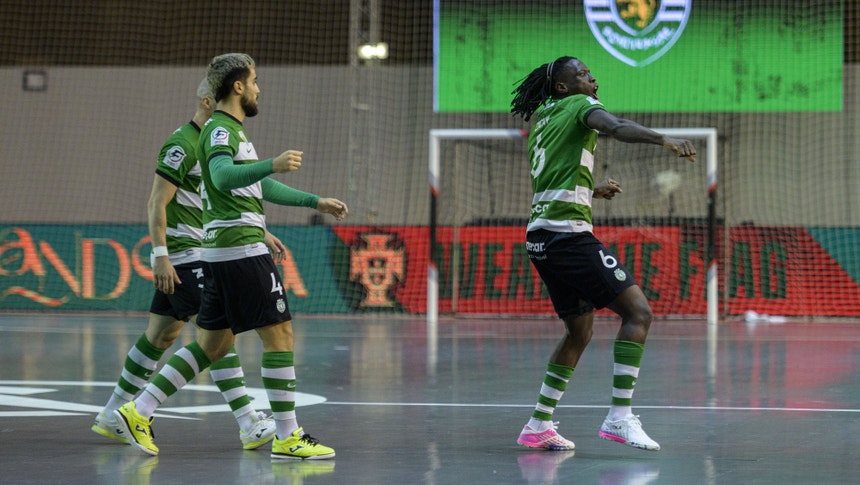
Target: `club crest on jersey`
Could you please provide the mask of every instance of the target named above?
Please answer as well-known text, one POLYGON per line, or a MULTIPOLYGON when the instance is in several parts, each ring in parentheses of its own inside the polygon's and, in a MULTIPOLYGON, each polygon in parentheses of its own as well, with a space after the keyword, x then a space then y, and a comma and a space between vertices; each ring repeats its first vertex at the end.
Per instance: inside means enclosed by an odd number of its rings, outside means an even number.
POLYGON ((229 145, 229 140, 230 134, 225 128, 221 127, 216 127, 212 132, 210 138, 210 146, 225 145, 229 145))
POLYGON ((688 21, 692 0, 584 0, 586 19, 593 35, 600 45, 617 59, 633 67, 643 67, 657 60, 670 50, 681 36, 688 21))
POLYGON ((162 161, 164 164, 174 169, 174 170, 178 169, 180 165, 186 157, 186 153, 184 151, 181 146, 174 146, 169 149, 166 153, 164 158, 162 161))

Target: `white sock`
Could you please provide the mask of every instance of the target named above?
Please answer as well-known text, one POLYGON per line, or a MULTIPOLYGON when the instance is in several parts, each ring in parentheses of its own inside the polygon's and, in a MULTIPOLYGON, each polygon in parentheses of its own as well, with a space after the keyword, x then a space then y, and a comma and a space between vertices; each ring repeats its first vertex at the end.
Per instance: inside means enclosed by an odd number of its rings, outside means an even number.
POLYGON ((610 406, 609 412, 606 418, 611 421, 617 421, 625 418, 632 415, 632 406, 610 406))
POLYGON ((256 421, 256 412, 249 412, 235 418, 241 430, 245 432, 249 432, 253 426, 256 421))
POLYGON ((530 418, 528 425, 530 428, 536 431, 541 432, 551 429, 553 425, 552 421, 548 421, 538 420, 534 418, 530 418))

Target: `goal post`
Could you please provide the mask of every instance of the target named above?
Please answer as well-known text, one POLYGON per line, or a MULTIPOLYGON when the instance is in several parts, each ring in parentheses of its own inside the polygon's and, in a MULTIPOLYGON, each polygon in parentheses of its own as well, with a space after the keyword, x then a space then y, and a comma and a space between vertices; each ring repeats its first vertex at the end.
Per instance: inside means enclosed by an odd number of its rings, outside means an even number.
MULTIPOLYGON (((439 221, 439 202, 455 196, 448 189, 440 187, 442 179, 450 180, 451 174, 443 174, 442 161, 442 142, 479 142, 483 141, 527 139, 528 132, 518 129, 488 129, 431 129, 429 133, 429 174, 430 196, 429 253, 427 279, 427 322, 428 340, 431 346, 435 346, 440 308, 439 286, 440 264, 436 250, 438 241, 439 221)), ((654 131, 675 137, 682 137, 705 143, 696 143, 699 150, 698 164, 705 158, 705 179, 699 184, 707 188, 705 192, 700 195, 707 200, 706 233, 704 254, 706 273, 705 291, 707 303, 706 314, 708 324, 715 325, 719 319, 718 273, 716 252, 718 227, 717 220, 717 177, 718 161, 716 128, 658 128, 654 131)), ((527 154, 523 151, 518 157, 526 158, 527 154)), ((455 286, 457 278, 452 278, 455 286)), ((453 298, 456 302, 456 293, 453 298)))
POLYGON ((440 145, 442 140, 474 140, 526 138, 529 134, 525 131, 518 129, 431 129, 429 136, 429 175, 430 197, 429 252, 428 265, 427 300, 428 363, 433 365, 429 368, 435 368, 438 336, 437 332, 439 299, 438 272, 438 265, 435 254, 435 248, 437 239, 440 162, 440 145))
POLYGON ((706 281, 707 303, 707 323, 713 325, 719 321, 718 271, 716 254, 717 214, 717 171, 718 165, 717 142, 717 128, 659 128, 654 131, 671 136, 706 140, 706 176, 707 198, 707 239, 708 243, 705 251, 707 274, 706 281))

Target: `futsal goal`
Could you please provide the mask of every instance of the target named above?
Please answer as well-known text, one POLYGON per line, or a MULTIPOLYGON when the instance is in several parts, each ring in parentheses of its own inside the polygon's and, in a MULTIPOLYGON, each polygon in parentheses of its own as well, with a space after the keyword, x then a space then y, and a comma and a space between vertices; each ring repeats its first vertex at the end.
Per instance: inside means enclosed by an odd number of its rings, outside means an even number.
MULTIPOLYGON (((525 230, 532 196, 527 153, 527 133, 517 129, 432 129, 429 134, 430 226, 430 248, 427 289, 427 319, 432 338, 439 315, 554 316, 551 303, 524 250, 525 230)), ((659 146, 624 143, 602 136, 595 152, 594 180, 610 177, 620 182, 624 192, 610 201, 594 200, 595 234, 619 256, 636 277, 658 316, 705 316, 710 324, 719 319, 717 254, 721 225, 717 204, 717 130, 713 128, 658 128, 657 132, 693 140, 699 154, 695 163, 672 156, 659 146)))

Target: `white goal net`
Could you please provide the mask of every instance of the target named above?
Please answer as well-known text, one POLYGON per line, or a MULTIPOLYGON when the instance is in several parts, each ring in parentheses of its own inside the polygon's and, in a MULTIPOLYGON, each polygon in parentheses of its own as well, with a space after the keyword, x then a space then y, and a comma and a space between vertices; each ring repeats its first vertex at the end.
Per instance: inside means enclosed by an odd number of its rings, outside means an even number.
MULTIPOLYGON (((524 249, 525 229, 532 196, 527 163, 527 134, 517 129, 453 129, 430 131, 431 257, 428 284, 428 322, 435 322, 439 314, 460 315, 509 315, 530 316, 553 315, 551 304, 535 271, 530 265, 524 249)), ((675 158, 657 146, 623 143, 601 136, 595 155, 595 180, 610 177, 620 182, 624 193, 609 201, 594 201, 595 234, 614 251, 635 276, 658 316, 707 315, 709 323, 718 320, 717 250, 720 246, 720 217, 716 202, 717 174, 717 131, 712 128, 671 128, 656 131, 693 140, 699 153, 697 163, 675 158)))

